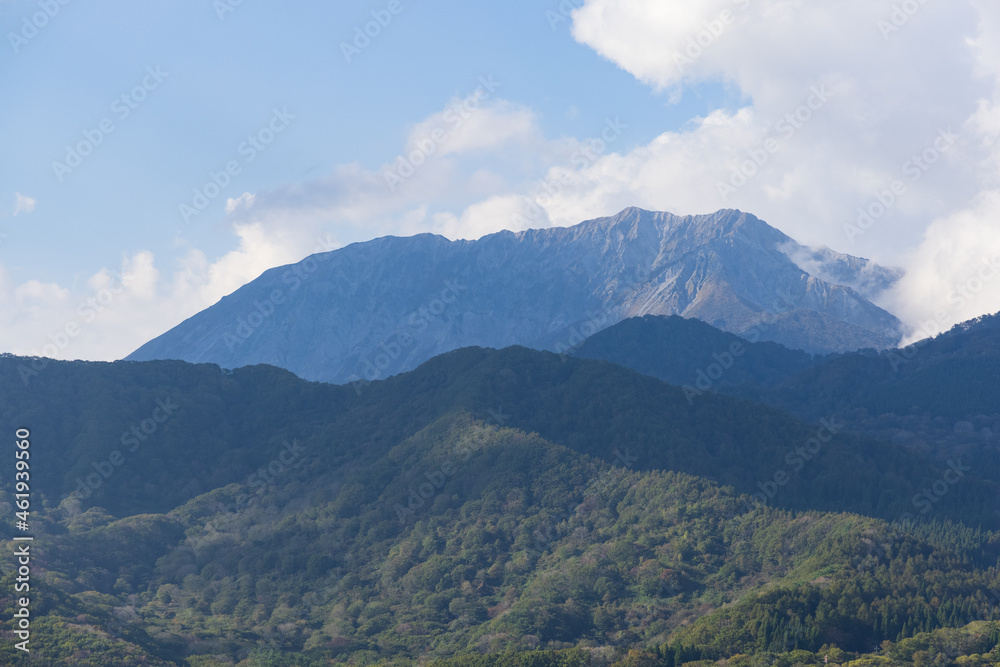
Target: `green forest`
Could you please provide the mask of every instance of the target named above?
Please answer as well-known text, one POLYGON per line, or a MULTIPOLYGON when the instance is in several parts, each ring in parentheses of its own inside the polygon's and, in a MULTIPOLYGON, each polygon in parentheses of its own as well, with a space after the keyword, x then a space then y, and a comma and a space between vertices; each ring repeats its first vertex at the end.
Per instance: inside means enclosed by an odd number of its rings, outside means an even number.
MULTIPOLYGON (((12 438, 16 428, 32 429, 33 512, 32 649, 30 659, 12 647, 15 559, 0 560, 0 663, 7 665, 464 665, 750 666, 779 665, 1000 665, 1000 541, 997 485, 982 449, 963 449, 984 460, 956 477, 937 453, 911 447, 837 411, 816 421, 736 396, 705 392, 690 400, 683 388, 611 363, 514 348, 499 351, 470 348, 436 358, 410 373, 366 385, 340 387, 305 381, 266 365, 230 371, 178 362, 53 362, 25 378, 32 359, 0 357, 0 421, 12 438)), ((799 357, 789 367, 793 379, 831 362, 799 357)), ((0 481, 0 501, 13 516, 13 475, 0 481)), ((930 398, 925 411, 931 424, 941 406, 930 398)))

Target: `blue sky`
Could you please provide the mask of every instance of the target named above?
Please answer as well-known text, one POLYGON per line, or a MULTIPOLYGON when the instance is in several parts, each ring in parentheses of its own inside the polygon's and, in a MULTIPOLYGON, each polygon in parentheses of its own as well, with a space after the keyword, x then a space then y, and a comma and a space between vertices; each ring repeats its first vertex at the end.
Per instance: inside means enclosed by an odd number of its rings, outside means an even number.
MULTIPOLYGON (((761 0, 505 3, 410 2, 296 3, 281 6, 256 0, 105 2, 0 0, 0 84, 7 95, 0 114, 0 296, 6 315, 0 322, 0 349, 68 358, 116 359, 276 264, 299 260, 311 251, 384 235, 428 231, 469 239, 513 225, 558 175, 561 192, 528 221, 534 226, 570 224, 635 205, 686 214, 736 207, 753 212, 798 239, 908 268, 910 278, 885 304, 913 324, 928 316, 927 289, 942 304, 976 256, 1000 251, 992 220, 997 196, 997 77, 995 4, 967 0, 893 16, 893 2, 761 0), (851 233, 859 214, 903 175, 906 158, 928 149, 946 126, 957 137, 871 228, 851 233), (435 151, 399 188, 387 188, 385 172, 423 144, 435 151), (203 210, 185 217, 182 211, 230 162, 239 167, 203 210), (119 275, 126 283, 94 321, 79 322, 82 303, 116 284, 119 275), (341 47, 380 15, 386 25, 348 62, 341 47), (747 179, 738 174, 771 136, 781 144, 747 179), (268 125, 281 128, 250 162, 245 142, 250 135, 268 139, 268 125), (79 165, 67 170, 67 147, 98 143, 79 165), (586 150, 610 122, 626 128, 598 150, 586 150), (815 103, 789 137, 780 119, 815 103), (83 329, 65 345, 50 344, 72 322, 83 329), (447 112, 471 100, 468 116, 452 126, 447 112), (500 84, 483 94, 481 78, 500 84), (740 183, 729 195, 721 184, 740 183)), ((1000 280, 961 308, 947 311, 949 322, 1000 308, 1000 280)))
MULTIPOLYGON (((387 3, 298 3, 282 6, 248 0, 230 10, 214 9, 211 2, 93 3, 69 2, 29 42, 4 53, 3 88, 17 93, 15 102, 2 106, 0 125, 6 155, 0 173, 9 200, 19 191, 39 202, 30 218, 6 220, 6 250, 18 258, 3 262, 16 280, 83 281, 97 266, 116 265, 124 255, 152 246, 166 260, 174 243, 191 243, 213 256, 226 252, 233 243, 221 197, 186 225, 177 206, 236 155, 236 146, 263 126, 276 106, 297 118, 223 193, 230 196, 308 179, 350 162, 373 170, 397 156, 411 124, 439 110, 449 99, 474 91, 479 76, 493 74, 505 99, 534 108, 545 135, 586 137, 606 119, 628 108, 629 144, 642 143, 720 105, 735 106, 737 93, 718 84, 703 86, 675 105, 572 38, 568 19, 552 25, 538 3, 445 3, 400 1, 401 13, 348 64, 339 43, 354 43, 354 28, 373 20, 370 12, 386 12, 387 3), (66 146, 78 144, 107 117, 115 129, 80 166, 59 178, 51 163, 65 163, 66 146), (112 105, 144 80, 147 67, 159 68, 166 77, 129 110, 127 101, 112 105)), ((3 34, 18 33, 24 17, 39 10, 37 2, 3 2, 3 34)))

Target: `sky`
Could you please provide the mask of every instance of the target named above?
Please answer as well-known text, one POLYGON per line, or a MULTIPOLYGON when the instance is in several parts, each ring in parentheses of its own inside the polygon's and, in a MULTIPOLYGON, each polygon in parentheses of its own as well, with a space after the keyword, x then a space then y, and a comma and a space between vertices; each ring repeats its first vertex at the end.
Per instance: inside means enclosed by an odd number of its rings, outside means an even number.
POLYGON ((451 238, 476 238, 495 231, 571 225, 633 206, 688 215, 732 208, 751 212, 796 239, 906 270, 905 278, 877 301, 908 324, 913 340, 1000 308, 1000 4, 993 0, 577 0, 489 3, 419 0, 282 4, 251 0, 158 1, 0 0, 0 156, 0 351, 68 359, 116 360, 275 266, 379 236, 432 232, 451 238))

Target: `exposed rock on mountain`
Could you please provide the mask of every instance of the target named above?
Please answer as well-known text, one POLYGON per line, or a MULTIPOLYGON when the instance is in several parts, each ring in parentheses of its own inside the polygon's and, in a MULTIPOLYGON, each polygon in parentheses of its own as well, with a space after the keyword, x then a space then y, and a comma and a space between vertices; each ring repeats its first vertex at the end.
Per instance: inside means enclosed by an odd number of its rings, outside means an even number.
POLYGON ((864 259, 805 247, 750 214, 734 210, 684 217, 629 208, 612 217, 598 218, 571 227, 495 233, 473 241, 451 241, 429 233, 407 238, 387 237, 312 256, 295 265, 275 268, 135 351, 129 360, 175 359, 216 363, 228 369, 263 362, 286 368, 307 379, 340 383, 383 378, 412 368, 437 354, 468 345, 500 348, 515 344, 562 352, 576 347, 585 337, 631 316, 676 314, 698 319, 739 335, 754 330, 758 338, 813 352, 845 351, 866 347, 885 348, 900 340, 900 321, 869 301, 899 276, 864 259))

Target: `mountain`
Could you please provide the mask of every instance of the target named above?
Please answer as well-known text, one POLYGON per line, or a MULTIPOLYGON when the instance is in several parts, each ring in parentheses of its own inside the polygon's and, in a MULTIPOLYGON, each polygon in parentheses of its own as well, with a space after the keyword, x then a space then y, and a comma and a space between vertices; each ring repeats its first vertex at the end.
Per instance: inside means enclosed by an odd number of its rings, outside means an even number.
MULTIPOLYGON (((26 362, 15 357, 0 358, 0 418, 4 423, 37 422, 38 454, 50 462, 35 474, 36 489, 53 507, 76 498, 82 508, 101 506, 117 516, 127 512, 162 513, 202 493, 245 479, 283 453, 284 444, 297 440, 322 450, 325 466, 337 461, 372 464, 403 439, 456 412, 539 435, 553 443, 609 463, 642 470, 671 470, 705 477, 788 509, 847 510, 892 519, 906 510, 921 481, 937 472, 929 461, 893 444, 843 434, 836 419, 805 423, 781 411, 737 398, 707 393, 698 396, 614 364, 515 347, 497 351, 468 347, 433 358, 414 371, 363 386, 339 386, 303 381, 283 369, 259 365, 224 373, 213 365, 178 362, 56 363, 21 383, 26 362)), ((995 483, 970 480, 943 502, 940 515, 1000 528, 1000 519, 991 514, 995 483)))
POLYGON ((700 392, 741 385, 772 386, 820 362, 821 358, 771 342, 756 342, 725 332, 698 320, 679 317, 646 315, 627 319, 587 338, 572 354, 576 357, 609 361, 675 385, 688 387, 700 392))
POLYGON ((1000 313, 960 323, 947 332, 905 347, 816 356, 769 342, 748 341, 701 322, 675 317, 647 316, 625 320, 586 339, 572 354, 581 358, 606 360, 656 378, 702 392, 712 390, 780 407, 810 422, 827 414, 849 419, 870 416, 908 415, 948 421, 948 427, 960 420, 977 421, 981 430, 1000 418, 1000 387, 995 380, 1000 371, 1000 313))
POLYGON ((995 381, 1000 369, 1000 314, 984 316, 955 326, 949 331, 906 347, 879 351, 869 350, 823 358, 769 386, 719 387, 726 393, 743 396, 780 407, 810 421, 821 415, 836 414, 860 423, 866 420, 882 421, 883 427, 894 421, 904 420, 911 424, 922 420, 938 422, 950 432, 963 432, 992 442, 994 429, 1000 429, 1000 385, 995 381))
MULTIPOLYGON (((983 478, 1000 478, 1000 455, 997 448, 1000 420, 1000 313, 958 324, 949 331, 903 348, 814 357, 770 343, 744 341, 702 323, 678 318, 645 317, 626 320, 589 338, 574 352, 577 356, 606 360, 685 387, 691 396, 710 390, 759 402, 783 409, 809 422, 830 415, 844 422, 847 430, 894 442, 934 458, 943 469, 953 460, 973 469, 983 478)), ((1000 517, 1000 498, 994 510, 1000 517)))
MULTIPOLYGON (((683 390, 610 363, 514 347, 500 351, 466 347, 435 358, 413 371, 365 385, 337 386, 305 381, 282 369, 260 365, 232 371, 175 361, 91 363, 0 357, 0 429, 30 429, 33 643, 36 662, 57 665, 207 665, 444 664, 598 665, 667 667, 752 653, 759 664, 821 663, 825 654, 844 662, 884 641, 909 661, 947 637, 961 638, 959 654, 994 652, 1000 638, 992 590, 997 586, 1000 534, 989 532, 995 482, 971 475, 949 491, 926 522, 902 520, 914 493, 938 472, 928 459, 898 446, 839 433, 835 421, 811 426, 772 408, 709 392, 689 400, 683 390)), ((14 559, 0 561, 0 615, 9 619, 16 608, 14 559)), ((14 478, 0 477, 0 504, 13 514, 14 478)), ((12 641, 2 642, 0 663, 20 664, 12 641)))
POLYGON ((615 216, 587 221, 572 227, 496 233, 475 241, 452 241, 428 233, 409 238, 386 237, 311 256, 296 265, 275 268, 133 352, 128 360, 176 359, 231 368, 263 363, 285 368, 306 379, 339 383, 378 379, 409 370, 435 355, 465 346, 503 348, 514 344, 560 352, 572 349, 588 335, 632 316, 677 314, 700 319, 728 331, 814 352, 890 347, 900 339, 900 322, 869 301, 899 276, 860 258, 807 249, 752 215, 733 210, 684 217, 629 208, 615 216))
POLYGON ((948 420, 948 425, 977 416, 1000 415, 1000 385, 995 381, 1000 369, 1000 315, 991 315, 957 325, 947 332, 903 348, 850 354, 833 357, 788 378, 761 396, 769 402, 781 405, 803 415, 862 410, 874 415, 889 413, 924 415, 948 420))

